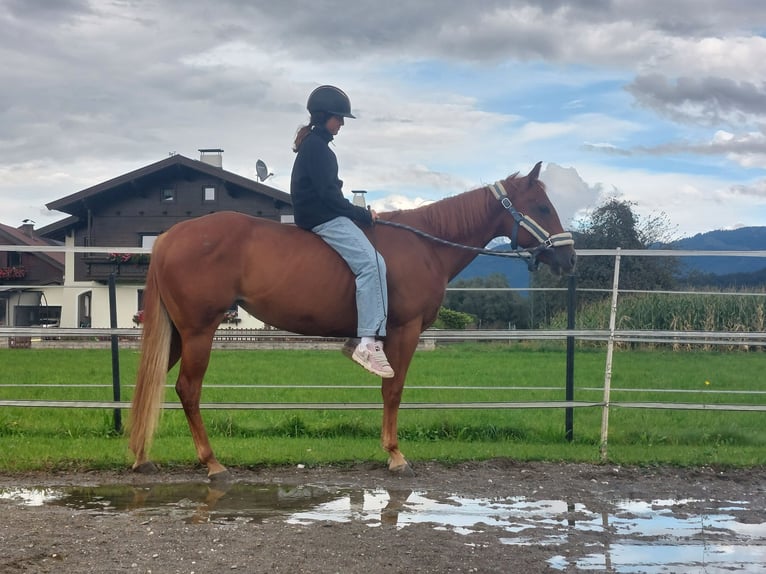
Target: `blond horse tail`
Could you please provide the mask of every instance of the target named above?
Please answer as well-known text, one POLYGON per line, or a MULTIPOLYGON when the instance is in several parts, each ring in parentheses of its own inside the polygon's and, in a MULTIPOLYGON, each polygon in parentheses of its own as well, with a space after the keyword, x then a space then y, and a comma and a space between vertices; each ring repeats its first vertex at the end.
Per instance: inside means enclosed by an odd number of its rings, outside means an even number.
POLYGON ((155 271, 150 263, 144 295, 144 318, 140 361, 128 427, 130 432, 129 446, 136 456, 134 468, 145 462, 160 416, 169 364, 170 348, 173 326, 164 304, 161 299, 155 271))

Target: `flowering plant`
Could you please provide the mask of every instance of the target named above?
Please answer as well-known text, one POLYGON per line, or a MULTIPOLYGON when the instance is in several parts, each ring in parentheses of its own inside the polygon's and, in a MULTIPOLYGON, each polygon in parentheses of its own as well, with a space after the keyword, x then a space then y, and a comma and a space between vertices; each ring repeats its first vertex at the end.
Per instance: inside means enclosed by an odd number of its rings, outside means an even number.
POLYGON ((131 258, 132 258, 133 254, 123 253, 124 254, 118 253, 109 253, 107 258, 110 261, 118 263, 125 263, 130 262, 131 258))
POLYGON ((120 264, 132 263, 139 264, 144 264, 149 262, 149 254, 139 253, 140 254, 122 253, 109 253, 107 257, 108 261, 120 264))
POLYGON ((140 310, 133 316, 132 320, 134 324, 138 326, 142 324, 144 320, 144 309, 140 310))
POLYGON ((238 316, 238 310, 229 310, 225 312, 222 322, 227 323, 238 323, 240 320, 238 316))
POLYGON ((9 267, 0 267, 0 280, 5 279, 23 279, 26 275, 26 268, 19 266, 13 266, 9 267))

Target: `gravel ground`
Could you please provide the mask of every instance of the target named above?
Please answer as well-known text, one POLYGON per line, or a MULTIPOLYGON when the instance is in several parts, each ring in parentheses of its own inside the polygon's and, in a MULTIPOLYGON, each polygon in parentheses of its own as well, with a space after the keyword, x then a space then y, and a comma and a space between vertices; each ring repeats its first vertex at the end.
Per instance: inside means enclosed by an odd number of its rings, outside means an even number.
POLYGON ((362 573, 577 572, 673 572, 766 571, 766 469, 643 468, 496 460, 451 466, 421 462, 414 477, 391 476, 383 466, 367 464, 348 467, 232 469, 233 480, 225 485, 209 485, 201 469, 167 470, 151 477, 121 472, 0 475, 0 572, 101 572, 162 573, 263 572, 362 573), (56 495, 37 506, 23 496, 31 491, 56 495), (671 523, 678 531, 643 522, 649 516, 671 523), (662 562, 659 549, 678 547, 674 557, 662 562), (628 547, 650 557, 656 550, 658 559, 628 557, 628 547), (734 555, 716 554, 718 548, 734 548, 734 555), (705 547, 682 562, 681 555, 705 547), (721 560, 724 568, 706 569, 721 560), (487 513, 477 520, 475 512, 487 513))

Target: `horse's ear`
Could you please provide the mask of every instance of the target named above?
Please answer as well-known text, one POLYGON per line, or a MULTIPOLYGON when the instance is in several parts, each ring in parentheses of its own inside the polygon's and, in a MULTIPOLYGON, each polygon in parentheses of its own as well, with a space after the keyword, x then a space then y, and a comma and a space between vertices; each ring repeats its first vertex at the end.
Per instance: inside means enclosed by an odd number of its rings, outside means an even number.
POLYGON ((540 160, 533 168, 528 175, 528 182, 529 186, 531 186, 538 181, 542 163, 540 160))

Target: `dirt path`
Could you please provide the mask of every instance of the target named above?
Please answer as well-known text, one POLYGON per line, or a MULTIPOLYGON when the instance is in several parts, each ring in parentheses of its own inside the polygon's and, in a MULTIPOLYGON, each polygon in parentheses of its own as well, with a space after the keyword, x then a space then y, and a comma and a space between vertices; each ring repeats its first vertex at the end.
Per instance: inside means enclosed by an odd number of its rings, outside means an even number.
POLYGON ((233 469, 234 480, 223 488, 207 484, 202 471, 166 471, 150 477, 124 473, 35 474, 0 476, 0 573, 22 572, 101 572, 164 573, 253 572, 372 573, 648 571, 655 572, 705 571, 702 562, 720 560, 728 568, 762 572, 766 559, 766 469, 735 470, 654 468, 646 469, 578 464, 520 463, 498 460, 447 467, 436 463, 420 464, 414 477, 393 477, 380 465, 360 465, 349 468, 269 468, 252 471, 233 469), (677 548, 672 567, 649 569, 624 549, 643 549, 644 557, 669 546, 677 548), (718 556, 715 547, 738 548, 738 557, 718 556), (48 500, 35 506, 30 493, 48 500), (685 571, 677 562, 688 553, 685 571))

